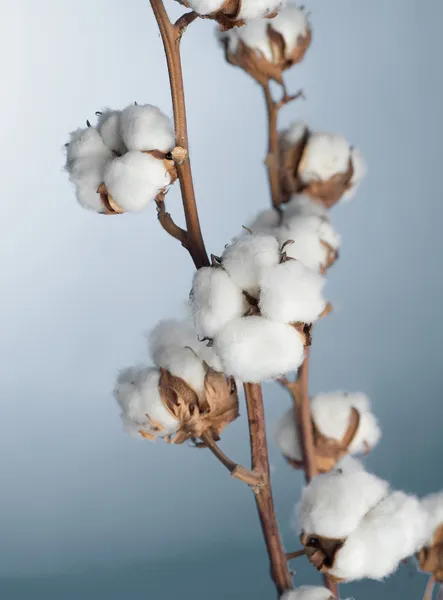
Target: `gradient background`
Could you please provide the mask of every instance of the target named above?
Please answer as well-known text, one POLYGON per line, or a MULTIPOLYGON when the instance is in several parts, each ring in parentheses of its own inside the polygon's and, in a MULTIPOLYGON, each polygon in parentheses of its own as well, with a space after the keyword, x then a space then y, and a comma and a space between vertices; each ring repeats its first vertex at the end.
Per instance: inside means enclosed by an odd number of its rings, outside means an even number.
MULTIPOLYGON (((66 135, 104 106, 122 107, 134 101, 155 103, 171 114, 168 84, 161 43, 147 0, 1 0, 0 43, 2 66, 1 220, 0 451, 0 598, 7 600, 187 599, 274 598, 251 491, 229 477, 208 452, 139 442, 124 435, 111 394, 116 371, 145 357, 143 334, 160 318, 175 315, 187 294, 192 273, 191 261, 175 240, 168 239, 157 223, 153 205, 142 214, 107 219, 78 208, 63 168, 66 135)), ((363 151, 371 170, 355 201, 333 209, 334 223, 343 236, 341 261, 331 270, 327 293, 337 310, 315 329, 311 381, 312 393, 340 389, 363 390, 371 396, 385 436, 368 460, 369 467, 398 487, 421 494, 442 488, 441 356, 443 287, 437 280, 442 270, 441 142, 443 137, 442 2, 434 0, 309 0, 314 39, 303 64, 287 75, 289 89, 304 88, 308 99, 283 110, 282 125, 303 116, 316 128, 345 133, 363 151)), ((202 223, 209 251, 218 253, 241 225, 269 202, 263 160, 265 152, 264 106, 258 87, 240 71, 226 65, 213 38, 212 22, 193 23, 184 39, 183 52, 194 173, 202 223)), ((403 568, 384 584, 364 582, 342 588, 342 597, 417 600, 422 594, 427 578, 403 568)), ((276 502, 287 549, 299 547, 289 524, 303 479, 290 470, 271 445, 276 502)), ((245 418, 232 425, 223 440, 223 448, 240 462, 249 461, 245 418)), ((276 385, 265 388, 267 414, 271 423, 288 405, 289 399, 276 385)), ((315 583, 318 573, 301 559, 296 582, 315 583)), ((168 208, 178 220, 182 219, 178 188, 168 194, 168 208)), ((173 16, 181 11, 169 0, 173 16)))

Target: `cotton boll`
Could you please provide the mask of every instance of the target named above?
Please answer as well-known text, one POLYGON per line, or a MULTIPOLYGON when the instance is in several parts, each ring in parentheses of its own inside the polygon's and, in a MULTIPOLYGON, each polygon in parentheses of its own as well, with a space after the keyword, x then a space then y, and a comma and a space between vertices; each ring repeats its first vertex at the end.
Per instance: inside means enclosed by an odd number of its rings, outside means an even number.
POLYGON ((230 321, 244 314, 246 310, 246 300, 241 290, 223 269, 219 268, 205 267, 198 270, 195 274, 191 294, 191 303, 197 334, 202 337, 211 339, 230 321))
POLYGON ((334 597, 329 589, 321 587, 307 586, 301 586, 301 587, 288 591, 284 593, 280 600, 330 600, 334 598, 334 597))
POLYGON ((344 173, 348 170, 351 153, 349 144, 343 136, 323 133, 314 133, 310 137, 306 146, 300 163, 298 168, 298 172, 303 182, 308 183, 312 181, 326 181, 335 175, 340 173, 344 173))
POLYGON ((301 500, 297 508, 298 523, 301 530, 308 534, 315 534, 321 536, 340 539, 349 536, 358 526, 364 515, 379 502, 388 492, 389 487, 387 482, 361 469, 353 467, 349 469, 338 469, 315 477, 303 491, 301 500))
POLYGON ((173 375, 180 378, 184 381, 199 395, 203 394, 206 371, 201 360, 191 348, 172 346, 167 346, 156 352, 156 366, 165 368, 173 375))
POLYGON ((167 152, 174 148, 175 144, 175 137, 170 120, 158 107, 147 104, 145 105, 132 105, 126 108, 121 112, 120 121, 120 129, 124 144, 130 150, 137 150, 144 151, 157 150, 163 152, 167 152))
POLYGON ((208 15, 216 12, 220 10, 224 4, 224 0, 188 0, 189 7, 196 12, 201 15, 208 15))
POLYGON ((358 187, 362 180, 365 176, 367 172, 366 164, 360 151, 354 148, 351 152, 351 157, 353 168, 353 174, 350 182, 351 186, 349 190, 347 190, 343 196, 343 199, 348 200, 353 198, 358 187))
POLYGON ((122 411, 122 419, 127 427, 131 432, 136 433, 142 430, 149 434, 159 437, 175 433, 179 426, 179 421, 169 413, 162 401, 158 388, 160 377, 160 373, 157 369, 132 367, 120 372, 114 393, 117 401, 122 411), (160 433, 155 429, 155 423, 164 428, 160 433))
MULTIPOLYGON (((248 229, 249 229, 255 233, 268 233, 273 234, 276 227, 278 227, 280 218, 279 212, 273 209, 268 209, 259 213, 252 222, 248 225, 248 229)), ((243 231, 243 236, 250 234, 245 228, 243 231)))
POLYGON ((434 533, 439 526, 443 525, 443 491, 426 496, 422 501, 421 504, 427 515, 427 544, 432 545, 434 533))
POLYGON ((288 6, 279 12, 278 15, 271 20, 271 26, 273 30, 281 34, 285 43, 285 54, 288 58, 293 52, 297 46, 300 37, 306 36, 309 26, 307 18, 304 12, 300 9, 293 5, 292 6, 288 6))
POLYGON ((286 3, 281 0, 241 0, 241 7, 238 15, 238 19, 248 20, 263 18, 279 10, 286 3))
POLYGON ((272 320, 287 323, 301 322, 310 324, 316 321, 325 308, 325 301, 323 297, 324 278, 317 272, 308 268, 300 261, 290 260, 267 269, 260 282, 260 300, 259 304, 262 315, 272 320))
POLYGON ((107 109, 99 114, 97 128, 106 146, 118 154, 123 154, 127 151, 122 138, 120 130, 120 117, 121 111, 116 111, 107 109))
POLYGON ((426 514, 417 498, 398 491, 390 494, 365 515, 358 527, 350 534, 341 550, 337 553, 335 562, 330 574, 348 580, 356 580, 364 577, 380 580, 392 574, 397 568, 400 561, 412 555, 422 547, 425 538, 426 520, 426 514))
POLYGON ((279 245, 278 240, 274 236, 267 234, 250 234, 237 240, 226 248, 222 256, 222 265, 231 278, 241 289, 255 297, 258 297, 260 282, 264 272, 269 268, 278 264, 280 258, 279 245))
POLYGON ((267 61, 272 62, 273 55, 268 34, 268 28, 270 21, 263 19, 258 19, 249 22, 241 27, 236 27, 222 34, 221 39, 227 42, 228 52, 234 55, 240 42, 241 42, 251 49, 262 55, 267 61))
POLYGON ((273 432, 273 438, 276 445, 280 451, 284 456, 298 461, 302 459, 302 453, 299 442, 297 429, 295 423, 295 418, 294 411, 292 408, 285 412, 282 416, 274 425, 273 432))
POLYGON ((224 373, 238 378, 244 382, 259 382, 277 377, 298 369, 304 358, 304 346, 301 336, 293 327, 257 316, 234 319, 218 333, 214 341, 214 348, 221 361, 224 373))
POLYGON ((75 161, 80 159, 103 160, 109 160, 113 156, 112 152, 105 144, 97 129, 91 127, 84 129, 78 129, 70 133, 70 139, 66 148, 67 158, 67 169, 70 170, 70 165, 75 161))
POLYGON ((123 209, 127 211, 139 211, 146 207, 149 202, 155 198, 159 191, 169 184, 171 180, 163 161, 142 153, 133 151, 113 160, 107 165, 104 175, 104 182, 108 191, 116 203, 123 209))

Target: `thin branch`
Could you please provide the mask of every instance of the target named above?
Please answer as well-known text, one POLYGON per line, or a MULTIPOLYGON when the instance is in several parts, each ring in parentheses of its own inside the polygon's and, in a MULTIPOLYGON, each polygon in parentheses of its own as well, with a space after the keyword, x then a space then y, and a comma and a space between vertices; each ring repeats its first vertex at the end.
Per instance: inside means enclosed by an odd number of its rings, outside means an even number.
POLYGON ((425 593, 423 599, 424 600, 432 600, 432 594, 435 583, 435 579, 433 575, 429 578, 425 591, 425 593))
POLYGON ((268 125, 268 153, 265 161, 268 171, 268 177, 272 200, 274 208, 279 209, 281 202, 280 177, 280 167, 279 144, 277 124, 278 118, 278 107, 274 100, 270 88, 268 81, 266 84, 262 86, 264 94, 267 111, 268 125))
POLYGON ((164 199, 164 194, 159 194, 156 199, 158 220, 165 231, 170 235, 181 242, 182 246, 186 248, 188 241, 188 236, 187 231, 179 227, 173 220, 170 214, 166 210, 164 199))
POLYGON ((286 553, 286 559, 289 561, 298 558, 302 556, 305 556, 305 551, 303 548, 302 550, 296 551, 290 553, 286 553))
POLYGON ((234 462, 228 457, 224 453, 213 439, 212 436, 207 433, 203 433, 200 439, 204 442, 205 446, 210 450, 219 461, 222 464, 227 468, 231 475, 231 476, 244 482, 254 488, 262 486, 264 482, 262 475, 234 462))
POLYGON ((175 22, 174 26, 181 34, 181 35, 185 32, 187 27, 197 18, 198 18, 198 14, 194 11, 192 11, 184 14, 175 22))
MULTIPOLYGON (((189 152, 185 101, 180 52, 180 40, 187 23, 194 19, 191 12, 183 16, 176 25, 172 24, 168 17, 162 0, 149 0, 160 31, 165 51, 167 62, 173 108, 176 140, 176 144, 189 152)), ((209 265, 209 261, 206 251, 201 231, 196 203, 190 161, 188 157, 182 164, 176 163, 177 174, 179 179, 188 235, 186 246, 192 258, 196 268, 209 265)))
POLYGON ((288 568, 286 556, 282 542, 276 517, 270 480, 270 472, 266 434, 263 402, 261 386, 257 384, 244 384, 248 417, 251 451, 251 468, 262 475, 264 483, 261 487, 255 490, 255 499, 263 533, 271 565, 271 575, 280 597, 286 591, 292 589, 291 573, 288 568))

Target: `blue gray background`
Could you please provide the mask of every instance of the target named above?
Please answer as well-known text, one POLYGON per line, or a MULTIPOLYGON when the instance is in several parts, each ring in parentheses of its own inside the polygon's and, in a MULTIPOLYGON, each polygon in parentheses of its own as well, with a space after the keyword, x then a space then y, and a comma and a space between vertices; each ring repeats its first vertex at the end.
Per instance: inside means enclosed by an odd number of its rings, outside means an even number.
MULTIPOLYGON (((66 135, 104 106, 122 107, 134 101, 155 103, 171 114, 168 84, 161 43, 147 0, 39 0, 1 0, 0 45, 2 60, 1 131, 2 212, 0 220, 1 333, 0 338, 0 597, 9 600, 176 599, 274 598, 250 490, 230 479, 207 452, 145 443, 124 436, 111 393, 116 370, 146 357, 143 335, 158 319, 176 314, 188 291, 193 268, 187 254, 158 226, 153 205, 144 214, 107 218, 79 209, 62 167, 66 135)), ((303 86, 308 99, 285 109, 281 125, 301 116, 315 128, 342 132, 363 150, 370 172, 355 201, 333 209, 333 221, 343 236, 342 258, 329 274, 328 295, 337 310, 315 329, 311 378, 312 393, 342 388, 369 393, 385 433, 381 444, 367 460, 369 467, 398 486, 420 495, 443 487, 441 464, 441 341, 443 333, 442 243, 441 152, 443 135, 442 2, 407 0, 309 0, 315 38, 304 62, 286 77, 291 91, 303 86)), ((263 102, 258 88, 245 74, 225 64, 214 40, 211 22, 193 23, 184 39, 183 52, 194 173, 202 223, 209 251, 218 253, 241 225, 269 202, 263 162, 266 140, 263 102)), ((384 584, 365 582, 343 588, 342 597, 415 599, 420 597, 427 578, 403 568, 384 584)), ((277 508, 288 550, 299 546, 289 524, 303 479, 291 471, 271 448, 277 508)), ((223 438, 223 448, 240 462, 249 461, 245 418, 235 422, 223 438)), ((267 417, 271 423, 288 405, 289 399, 274 385, 265 388, 267 417)), ((316 572, 301 560, 295 580, 304 583, 319 581, 316 572)), ((168 208, 178 220, 182 219, 178 188, 168 194, 168 208)), ((181 11, 169 0, 172 15, 181 11)))

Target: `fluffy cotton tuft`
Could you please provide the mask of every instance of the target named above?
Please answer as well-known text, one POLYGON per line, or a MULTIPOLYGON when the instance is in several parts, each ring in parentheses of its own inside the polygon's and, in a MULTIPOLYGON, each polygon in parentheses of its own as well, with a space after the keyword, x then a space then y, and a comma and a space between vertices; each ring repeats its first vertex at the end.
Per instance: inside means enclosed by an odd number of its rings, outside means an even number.
POLYGON ((260 286, 260 282, 265 271, 271 267, 277 265, 280 259, 279 243, 275 236, 267 234, 250 234, 240 238, 226 248, 222 256, 222 265, 234 282, 244 291, 257 298, 260 286))
POLYGON ((132 367, 120 372, 114 393, 117 401, 122 411, 121 416, 124 423, 129 432, 136 434, 141 430, 157 437, 161 437, 175 433, 179 426, 178 420, 173 417, 166 408, 163 403, 158 389, 160 373, 157 369, 132 367), (160 425, 164 428, 160 433, 154 428, 154 424, 160 425))
POLYGON ((286 2, 286 0, 241 0, 241 7, 238 15, 238 19, 242 19, 247 21, 255 19, 264 18, 282 8, 282 7, 286 2))
POLYGON ((222 7, 224 3, 224 0, 188 0, 189 7, 196 12, 201 15, 207 15, 219 11, 222 7))
POLYGON ((259 304, 262 315, 270 319, 285 323, 301 322, 310 324, 316 321, 325 308, 325 301, 323 297, 324 278, 317 272, 305 266, 301 261, 289 260, 267 270, 261 280, 260 285, 260 300, 259 304))
POLYGON ((214 341, 214 348, 221 361, 224 373, 234 376, 244 382, 259 382, 277 377, 298 369, 304 358, 304 346, 301 336, 293 327, 257 316, 251 316, 233 320, 223 329, 219 332, 214 341))
POLYGON ((284 456, 299 461, 302 459, 302 453, 298 437, 298 434, 295 422, 295 417, 294 410, 291 408, 283 414, 281 418, 274 424, 273 431, 273 438, 276 445, 284 456))
POLYGON ((202 337, 212 339, 229 321, 243 315, 247 309, 246 299, 241 290, 222 268, 205 267, 198 270, 195 274, 191 294, 191 303, 197 334, 202 337))
POLYGON ((334 597, 329 589, 323 587, 305 586, 301 586, 301 587, 288 591, 284 593, 280 600, 330 600, 334 598, 334 597))
POLYGON ((107 165, 104 174, 104 182, 109 193, 117 204, 126 211, 139 211, 146 207, 149 202, 153 200, 160 191, 170 183, 171 179, 163 161, 135 150, 113 160, 107 165))
MULTIPOLYGON (((279 225, 280 217, 279 212, 273 209, 269 209, 260 212, 255 218, 248 226, 248 228, 255 233, 268 233, 272 234, 275 229, 279 225)), ((243 232, 243 236, 248 235, 248 231, 244 229, 243 232)))
POLYGON ((104 109, 99 116, 97 126, 97 128, 106 146, 118 154, 123 154, 127 151, 121 135, 120 126, 120 119, 121 111, 117 110, 104 109))
POLYGON ((84 158, 75 160, 69 167, 70 180, 74 185, 76 189, 76 196, 80 205, 99 213, 104 212, 104 207, 98 192, 99 185, 103 182, 104 172, 107 162, 107 160, 100 157, 84 158))
POLYGON ((315 477, 303 491, 301 500, 297 509, 298 523, 300 530, 308 534, 316 534, 320 536, 340 539, 349 536, 358 526, 364 515, 387 495, 389 487, 388 483, 369 473, 354 466, 355 460, 351 469, 338 469, 315 477))
POLYGON ((129 150, 137 150, 141 151, 158 150, 162 152, 167 152, 173 149, 175 145, 175 138, 170 119, 157 107, 148 104, 144 105, 136 105, 127 107, 121 112, 120 121, 120 130, 124 143, 129 150))
POLYGON ((300 163, 298 168, 298 172, 303 182, 308 183, 312 181, 326 181, 335 175, 341 173, 345 173, 349 167, 349 160, 351 156, 351 149, 349 144, 343 136, 334 134, 318 133, 314 133, 310 136, 306 146, 300 163))
POLYGON ((273 30, 281 34, 285 42, 285 54, 287 57, 292 54, 297 46, 300 37, 306 36, 309 28, 309 24, 306 15, 303 11, 294 5, 290 5, 282 9, 277 16, 272 19, 270 23, 273 30))
POLYGON ((342 548, 337 554, 335 562, 331 572, 334 576, 348 580, 354 580, 362 578, 382 579, 393 573, 397 568, 400 561, 414 554, 422 547, 425 538, 426 520, 426 514, 416 497, 397 491, 390 494, 377 505, 370 510, 355 530, 350 534, 342 548))
POLYGON ((67 169, 70 170, 70 165, 75 161, 81 159, 104 160, 109 160, 113 156, 112 152, 105 144, 99 132, 93 127, 89 127, 85 129, 78 129, 70 134, 70 139, 66 147, 67 159, 67 169))
POLYGON ((443 525, 443 491, 426 496, 422 501, 422 506, 427 515, 427 543, 431 546, 435 531, 439 526, 443 525))

